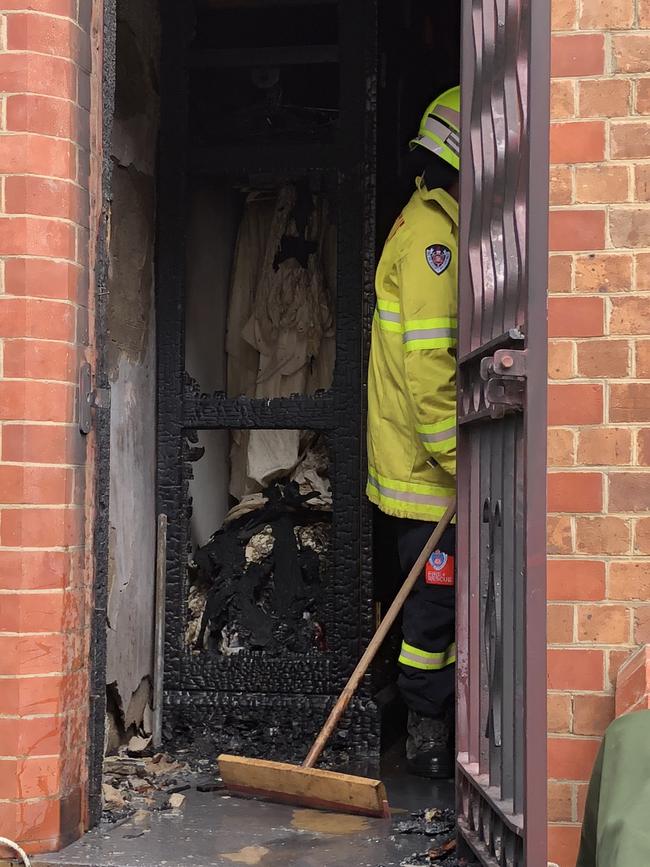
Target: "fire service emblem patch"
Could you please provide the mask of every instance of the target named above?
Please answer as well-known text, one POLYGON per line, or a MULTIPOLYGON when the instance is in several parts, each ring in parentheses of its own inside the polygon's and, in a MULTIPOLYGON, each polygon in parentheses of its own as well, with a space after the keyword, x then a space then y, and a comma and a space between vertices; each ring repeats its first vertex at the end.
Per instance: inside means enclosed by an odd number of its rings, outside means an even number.
POLYGON ((450 249, 444 245, 437 244, 428 246, 425 252, 427 262, 436 275, 440 275, 444 273, 450 265, 452 256, 450 249))

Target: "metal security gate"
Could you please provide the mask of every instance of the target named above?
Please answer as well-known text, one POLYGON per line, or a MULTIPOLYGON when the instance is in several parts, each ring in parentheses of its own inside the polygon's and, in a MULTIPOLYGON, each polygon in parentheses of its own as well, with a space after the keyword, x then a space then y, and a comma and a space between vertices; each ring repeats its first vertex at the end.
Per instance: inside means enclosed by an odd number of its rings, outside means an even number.
POLYGON ((463 7, 462 86, 463 130, 459 331, 458 580, 458 748, 457 787, 459 834, 484 865, 541 867, 546 865, 546 747, 545 514, 547 217, 548 211, 548 109, 550 21, 549 0, 465 0, 463 7))

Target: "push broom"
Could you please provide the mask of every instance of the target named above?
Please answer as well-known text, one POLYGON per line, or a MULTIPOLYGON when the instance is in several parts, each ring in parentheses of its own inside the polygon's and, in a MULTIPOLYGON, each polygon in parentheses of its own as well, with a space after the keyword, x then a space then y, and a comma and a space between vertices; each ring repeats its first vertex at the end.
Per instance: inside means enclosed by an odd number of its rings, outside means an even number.
POLYGON ((379 780, 318 769, 314 767, 376 654, 391 628, 431 554, 435 551, 456 510, 455 499, 435 529, 390 607, 338 699, 301 766, 265 760, 221 754, 218 759, 222 780, 228 792, 313 808, 378 817, 388 817, 390 813, 384 784, 379 780))

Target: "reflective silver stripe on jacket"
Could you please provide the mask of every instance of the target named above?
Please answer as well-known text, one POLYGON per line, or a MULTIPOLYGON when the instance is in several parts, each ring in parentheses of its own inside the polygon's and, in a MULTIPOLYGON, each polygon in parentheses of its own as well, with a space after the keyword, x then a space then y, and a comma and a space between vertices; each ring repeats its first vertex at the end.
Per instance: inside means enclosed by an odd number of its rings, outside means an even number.
POLYGON ((417 329, 404 332, 403 337, 403 342, 405 343, 414 340, 450 338, 456 339, 456 329, 448 328, 434 328, 432 329, 417 329))
POLYGON ((454 425, 446 429, 433 433, 420 433, 419 435, 422 442, 433 443, 441 442, 456 436, 456 425, 454 422, 454 425))
POLYGON ((369 474, 368 479, 371 486, 377 489, 382 496, 406 503, 446 507, 450 505, 451 501, 451 497, 441 497, 433 495, 423 494, 412 492, 401 491, 381 485, 376 478, 369 474))
POLYGON ((377 308, 377 312, 381 320, 385 321, 394 322, 399 324, 401 322, 401 318, 400 314, 396 312, 392 312, 384 310, 377 308))

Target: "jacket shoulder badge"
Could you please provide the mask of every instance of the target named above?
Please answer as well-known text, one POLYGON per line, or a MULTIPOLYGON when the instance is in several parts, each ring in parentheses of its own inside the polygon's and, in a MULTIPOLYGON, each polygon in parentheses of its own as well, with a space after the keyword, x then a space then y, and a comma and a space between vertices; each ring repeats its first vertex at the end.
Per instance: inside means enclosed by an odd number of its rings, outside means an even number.
POLYGON ((425 251, 426 259, 428 264, 435 274, 440 276, 445 272, 451 263, 452 255, 451 251, 447 246, 440 244, 435 244, 427 247, 425 251))

